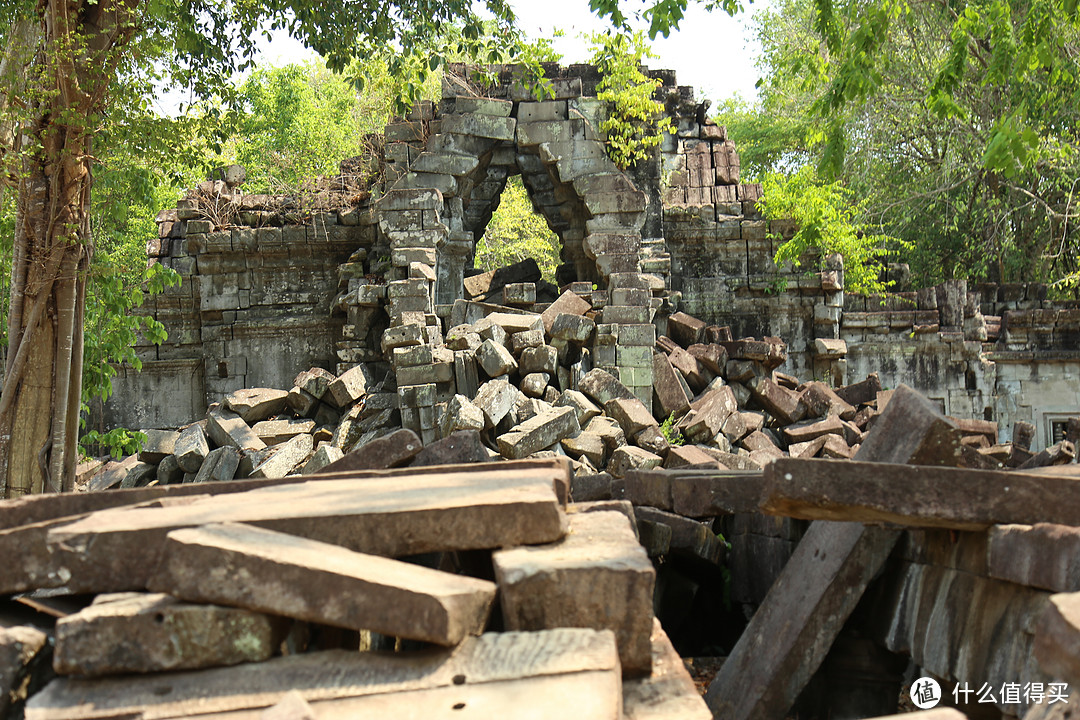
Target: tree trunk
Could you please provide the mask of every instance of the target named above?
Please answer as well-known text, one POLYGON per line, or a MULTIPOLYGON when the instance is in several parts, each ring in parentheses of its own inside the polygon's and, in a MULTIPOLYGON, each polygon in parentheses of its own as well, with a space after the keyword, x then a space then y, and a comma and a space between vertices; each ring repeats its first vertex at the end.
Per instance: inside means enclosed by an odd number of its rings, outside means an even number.
POLYGON ((90 237, 89 204, 91 181, 89 143, 93 117, 101 112, 121 48, 131 31, 130 14, 135 5, 105 0, 47 0, 39 5, 40 43, 34 61, 40 85, 29 89, 30 120, 22 123, 19 135, 29 139, 21 149, 12 276, 8 355, 0 402, 0 498, 73 488, 83 352, 82 326, 90 237))

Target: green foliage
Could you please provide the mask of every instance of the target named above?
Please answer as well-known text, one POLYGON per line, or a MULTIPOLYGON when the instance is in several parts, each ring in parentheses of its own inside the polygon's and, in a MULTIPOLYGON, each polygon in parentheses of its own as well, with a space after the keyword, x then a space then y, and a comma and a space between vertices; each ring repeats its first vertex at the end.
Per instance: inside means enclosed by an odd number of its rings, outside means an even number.
POLYGON ((794 219, 797 229, 794 236, 779 247, 774 258, 778 267, 788 263, 798 268, 804 254, 813 249, 819 251, 822 259, 833 252, 844 256, 844 283, 849 291, 868 294, 884 292, 887 288, 879 278, 880 260, 888 254, 887 243, 898 243, 895 238, 870 234, 859 217, 863 207, 840 182, 821 182, 813 168, 806 166, 790 177, 772 173, 764 178, 764 199, 762 212, 769 220, 794 219))
POLYGON ((554 282, 555 270, 559 262, 561 244, 558 237, 547 225, 542 216, 535 211, 519 175, 508 179, 499 204, 476 247, 475 266, 488 271, 532 257, 537 261, 545 280, 554 282))
POLYGON ((685 443, 685 439, 680 431, 675 426, 677 422, 673 412, 660 424, 660 431, 663 436, 671 446, 680 446, 685 443))
POLYGON ((248 176, 243 189, 250 193, 272 193, 299 187, 305 181, 321 175, 335 175, 341 160, 365 152, 365 134, 381 131, 387 119, 390 102, 385 95, 371 93, 362 99, 345 78, 311 63, 255 70, 237 90, 241 110, 233 114, 232 137, 226 142, 224 160, 233 161, 245 167, 248 176))
POLYGON ((626 169, 647 158, 651 150, 660 144, 663 132, 674 132, 669 118, 663 115, 663 106, 652 97, 661 81, 648 78, 642 71, 641 65, 644 57, 654 57, 640 32, 632 34, 606 32, 589 36, 594 48, 591 62, 597 66, 602 78, 597 87, 597 97, 610 105, 610 115, 599 124, 605 138, 608 155, 619 168, 626 169))
POLYGON ((110 455, 116 459, 139 452, 148 439, 144 433, 123 428, 116 428, 107 432, 100 432, 96 430, 90 430, 80 438, 80 443, 84 451, 93 448, 102 448, 110 455))

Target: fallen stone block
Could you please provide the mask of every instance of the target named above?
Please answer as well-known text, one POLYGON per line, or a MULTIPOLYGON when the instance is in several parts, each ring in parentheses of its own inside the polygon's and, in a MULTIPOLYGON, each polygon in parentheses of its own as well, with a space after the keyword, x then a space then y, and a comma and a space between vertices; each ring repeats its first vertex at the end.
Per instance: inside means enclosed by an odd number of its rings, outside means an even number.
MULTIPOLYGON (((882 387, 877 373, 872 373, 863 381, 839 388, 835 391, 841 399, 853 406, 865 405, 876 401, 882 387)), ((884 410, 883 404, 878 403, 878 411, 884 410)))
POLYGON ((568 487, 568 468, 555 469, 548 463, 518 465, 498 470, 470 468, 468 474, 415 472, 404 482, 399 473, 344 479, 327 478, 199 499, 185 504, 154 508, 120 508, 101 511, 47 531, 53 587, 62 585, 74 592, 110 592, 145 588, 147 577, 160 562, 165 535, 172 530, 214 523, 239 522, 343 546, 354 551, 386 556, 398 556, 438 551, 488 548, 554 541, 563 535, 563 517, 555 491, 556 480, 568 487))
POLYGON ((159 463, 167 456, 172 455, 175 451, 175 445, 180 433, 173 431, 151 429, 143 431, 147 438, 138 454, 139 461, 155 465, 159 463))
POLYGON ((593 369, 586 374, 577 385, 579 390, 602 406, 606 405, 611 399, 632 399, 636 396, 617 379, 609 373, 600 369, 593 369))
POLYGON ((617 448, 612 452, 607 469, 610 474, 617 478, 625 477, 631 470, 649 470, 660 466, 663 461, 662 457, 642 448, 628 445, 624 445, 617 448))
POLYGON ((284 410, 289 392, 280 390, 267 388, 249 388, 235 391, 227 395, 224 400, 225 407, 240 416, 245 423, 251 425, 276 415, 284 410))
POLYGON ((633 436, 648 427, 658 426, 657 422, 648 408, 637 398, 614 398, 604 405, 606 414, 616 420, 627 437, 633 436))
POLYGON ((9 717, 8 713, 16 703, 20 704, 26 699, 28 687, 34 667, 46 653, 50 645, 49 635, 39 628, 28 626, 14 626, 12 627, 0 627, 0 717, 9 717))
POLYGON ((711 466, 719 469, 717 461, 710 455, 695 445, 672 446, 665 458, 664 465, 665 469, 678 469, 696 466, 711 466))
POLYGON ((288 441, 300 434, 309 434, 314 432, 316 428, 316 421, 308 418, 290 418, 286 420, 266 420, 256 423, 251 430, 269 447, 275 446, 288 441))
POLYGON ((188 601, 223 604, 338 627, 362 629, 449 646, 458 644, 467 634, 479 635, 485 626, 496 589, 493 583, 377 556, 363 554, 333 545, 240 524, 221 524, 173 531, 168 534, 161 563, 149 579, 148 587, 188 601), (328 598, 348 598, 343 602, 328 602, 328 598))
POLYGON ((486 425, 485 415, 481 409, 463 395, 456 394, 447 405, 441 426, 442 435, 446 437, 457 431, 465 431, 470 430, 481 431, 485 429, 486 425))
POLYGON ((628 519, 619 512, 595 512, 568 516, 569 529, 565 539, 552 545, 514 548, 495 552, 492 558, 499 587, 504 623, 510 630, 536 630, 557 627, 583 627, 614 630, 623 672, 629 675, 648 674, 651 670, 652 598, 655 570, 637 539, 628 519))
POLYGON ((680 415, 689 408, 691 399, 687 394, 684 388, 684 382, 677 377, 677 372, 666 355, 659 353, 653 353, 653 376, 654 408, 664 418, 680 415))
POLYGON ((175 455, 168 455, 157 465, 156 478, 157 484, 166 485, 181 482, 185 472, 180 468, 175 455))
POLYGON ((692 344, 700 343, 703 338, 707 323, 682 312, 678 312, 671 315, 668 319, 668 336, 684 348, 689 348, 692 344))
POLYGON ((338 376, 328 387, 328 398, 333 405, 339 408, 346 408, 354 403, 366 394, 368 382, 367 368, 363 365, 358 365, 338 376))
POLYGON ((210 450, 206 435, 201 425, 194 424, 184 429, 180 433, 174 446, 174 451, 178 465, 184 472, 193 473, 198 471, 210 450))
POLYGON ((537 347, 524 348, 521 353, 519 371, 526 374, 536 372, 541 372, 553 375, 557 372, 558 364, 558 349, 549 345, 541 345, 537 347))
POLYGON ((562 439, 560 444, 569 456, 576 459, 585 456, 594 467, 604 467, 607 455, 607 450, 602 437, 596 433, 586 432, 580 432, 575 436, 562 439))
POLYGON ((666 457, 670 450, 671 445, 658 426, 654 424, 646 427, 641 430, 631 438, 632 443, 637 446, 662 457, 666 457))
POLYGON ((564 438, 576 435, 580 430, 575 409, 568 407, 562 407, 534 417, 512 428, 510 432, 498 436, 497 440, 500 454, 511 459, 520 459, 559 442, 564 438))
POLYGON ((225 720, 227 716, 257 718, 256 713, 283 701, 288 694, 298 692, 324 716, 324 709, 337 717, 405 717, 430 718, 474 707, 481 717, 514 717, 523 707, 536 708, 541 717, 572 717, 582 720, 609 720, 619 717, 622 702, 619 658, 612 632, 565 628, 538 632, 489 633, 477 638, 466 638, 458 648, 438 648, 419 653, 359 653, 354 650, 332 650, 292 655, 233 667, 173 673, 168 676, 169 693, 162 693, 162 676, 153 675, 93 680, 58 678, 29 702, 26 720, 84 720, 125 717, 182 718, 196 715, 207 720, 225 720))
POLYGON ((313 450, 313 439, 311 435, 300 434, 277 447, 271 456, 255 467, 251 475, 253 477, 283 477, 290 474, 310 457, 313 450))
POLYGON ((1018 469, 1031 469, 1055 465, 1071 464, 1076 458, 1076 450, 1072 442, 1064 440, 1039 452, 1018 465, 1018 469))
MULTIPOLYGON (((649 677, 626 679, 623 683, 623 720, 711 720, 712 715, 696 687, 682 659, 675 650, 658 620, 654 619, 651 641, 652 655, 652 669, 649 677)), ((943 718, 940 720, 962 720, 962 718, 943 718)))
MULTIPOLYGON (((708 391, 692 403, 689 412, 675 425, 686 438, 693 442, 701 443, 710 441, 723 431, 725 422, 738 411, 738 405, 732 390, 729 386, 724 385, 708 391)), ((745 431, 745 424, 741 429, 745 431)))
POLYGON ((53 664, 58 673, 91 676, 130 673, 142 673, 225 666, 245 662, 260 662, 274 655, 283 637, 286 620, 238 608, 188 604, 166 594, 135 594, 112 602, 97 602, 78 612, 58 620, 53 664))
POLYGON ((518 399, 520 392, 504 378, 489 381, 480 387, 473 403, 483 411, 487 427, 495 427, 511 411, 518 399))
POLYGON ((788 425, 798 421, 804 416, 806 408, 799 400, 798 395, 774 382, 771 378, 762 376, 758 378, 748 386, 753 396, 761 406, 783 424, 788 425))
POLYGON ((113 461, 105 465, 104 470, 92 478, 89 483, 89 490, 94 491, 110 489, 121 485, 131 470, 140 462, 137 455, 131 455, 118 462, 113 461))
POLYGON ((241 417, 235 413, 221 408, 217 408, 207 413, 207 424, 206 431, 211 440, 219 447, 232 447, 238 450, 260 450, 266 447, 265 443, 258 437, 241 417))
POLYGON ((852 420, 857 412, 855 407, 841 398, 834 390, 824 383, 817 381, 807 383, 801 398, 807 409, 807 414, 811 417, 826 417, 834 414, 845 420, 852 420))
POLYGON ((802 421, 787 426, 782 430, 789 444, 796 444, 810 441, 824 435, 843 435, 844 428, 838 415, 829 415, 822 419, 817 419, 802 421))
POLYGON ((328 390, 330 385, 337 379, 333 374, 322 368, 314 367, 308 370, 303 371, 296 376, 294 380, 293 385, 312 396, 318 400, 322 400, 328 390))
POLYGON ((527 396, 533 398, 543 398, 551 378, 549 374, 545 373, 530 373, 521 378, 520 383, 520 390, 527 396))
POLYGON ((545 331, 549 334, 556 319, 560 314, 583 315, 589 311, 592 307, 588 301, 568 289, 560 295, 541 315, 545 331))
POLYGON ((566 341, 578 345, 585 345, 593 335, 596 330, 595 322, 590 318, 574 314, 562 313, 556 317, 548 333, 551 338, 566 341))
POLYGON ((413 460, 409 467, 419 467, 455 464, 471 464, 489 461, 489 452, 482 442, 480 435, 479 428, 457 430, 442 439, 425 447, 413 460))
POLYGON ((365 470, 397 467, 408 464, 421 450, 423 445, 416 433, 408 429, 401 429, 367 443, 349 452, 339 460, 323 468, 324 473, 365 470))
POLYGON ((517 362, 506 347, 489 339, 484 341, 476 352, 476 358, 481 367, 489 377, 496 378, 516 371, 518 367, 517 362))
POLYGON ((944 416, 937 407, 918 392, 905 385, 901 386, 894 391, 891 399, 878 417, 873 428, 864 440, 856 459, 885 463, 942 466, 958 466, 961 455, 961 434, 955 423, 944 416))
POLYGON ((314 452, 300 470, 300 475, 308 475, 320 472, 329 465, 341 459, 344 455, 342 450, 330 444, 321 444, 314 452))
POLYGON ((192 480, 193 485, 211 482, 219 482, 231 480, 235 477, 240 464, 241 458, 240 452, 232 447, 226 446, 210 451, 192 480))

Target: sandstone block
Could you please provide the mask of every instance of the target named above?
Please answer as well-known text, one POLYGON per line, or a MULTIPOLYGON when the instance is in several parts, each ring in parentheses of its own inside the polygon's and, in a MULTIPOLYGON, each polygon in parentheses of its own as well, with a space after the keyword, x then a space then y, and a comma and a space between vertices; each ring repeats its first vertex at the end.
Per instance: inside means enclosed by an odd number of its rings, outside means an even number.
POLYGON ((406 464, 419 453, 423 446, 416 433, 408 429, 402 429, 371 441, 350 451, 339 460, 323 468, 323 472, 340 472, 398 467, 406 464))
POLYGON ((366 367, 362 365, 357 365, 336 378, 328 387, 329 394, 328 398, 332 404, 339 408, 348 407, 366 394, 368 380, 366 367))
POLYGON ((236 413, 218 407, 207 414, 207 433, 212 441, 219 447, 232 447, 238 450, 261 450, 267 446, 236 413))
POLYGON ((516 371, 518 367, 517 362, 505 346, 489 339, 484 341, 476 352, 476 357, 481 367, 489 377, 496 378, 516 371))
POLYGON ((520 384, 520 388, 523 393, 529 397, 538 398, 542 398, 550 380, 550 375, 546 373, 530 373, 521 378, 520 384))
POLYGON ((251 430, 268 446, 274 446, 287 441, 300 434, 313 433, 316 428, 316 420, 307 418, 290 418, 286 420, 265 420, 255 424, 251 430))
POLYGON ((612 452, 607 469, 610 474, 618 479, 624 477, 632 470, 646 470, 658 467, 662 464, 663 458, 642 448, 628 445, 624 445, 617 448, 612 452))
POLYGON ((617 379, 609 373, 600 369, 593 369, 586 374, 578 384, 578 389, 604 407, 609 401, 617 398, 626 399, 634 399, 634 394, 629 390, 617 379))
POLYGON ((86 676, 156 672, 234 665, 243 662, 259 662, 269 659, 275 652, 283 634, 285 620, 239 608, 183 603, 168 594, 138 594, 123 597, 111 602, 97 602, 57 621, 54 666, 58 673, 86 676))
POLYGON ((417 467, 453 464, 472 464, 489 461, 490 451, 482 443, 478 429, 457 430, 442 439, 426 446, 413 460, 410 467, 417 467))
POLYGON ((516 459, 525 457, 550 446, 565 438, 577 434, 580 430, 575 409, 568 407, 562 407, 534 417, 516 426, 497 438, 500 454, 507 458, 516 459))
POLYGON ((175 449, 175 444, 179 436, 178 432, 165 430, 150 429, 143 431, 148 439, 138 454, 139 460, 146 463, 155 464, 160 463, 165 457, 174 453, 175 449))
POLYGON ((315 451, 300 470, 300 474, 305 475, 315 474, 321 471, 329 465, 341 459, 344 455, 343 451, 337 447, 329 444, 322 444, 315 451))
POLYGON ((523 373, 543 372, 553 376, 556 372, 558 367, 558 352, 556 348, 549 345, 543 345, 536 347, 529 347, 521 350, 519 371, 523 373))
POLYGON ((518 398, 519 391, 505 379, 496 379, 483 384, 472 402, 483 411, 488 427, 494 427, 508 414, 518 398))
POLYGON ((506 627, 515 630, 535 630, 554 627, 587 627, 614 630, 624 673, 631 675, 649 674, 651 667, 652 596, 655 572, 626 517, 619 512, 596 512, 569 516, 569 532, 563 540, 552 545, 516 548, 494 552, 493 559, 506 627))
POLYGON ((1040 667, 1048 676, 1065 680, 1074 684, 1080 682, 1080 593, 1060 593, 1050 596, 1048 604, 1038 622, 1035 632, 1035 640, 1033 646, 1033 653, 1040 667))
POLYGON ((587 317, 566 313, 560 313, 555 319, 548 333, 552 339, 564 340, 579 345, 585 345, 592 336, 596 329, 594 321, 587 317))
POLYGON ((174 451, 179 467, 185 472, 192 473, 198 471, 210 450, 206 435, 201 425, 193 424, 185 429, 180 433, 174 446, 174 451))
POLYGON ((447 405, 441 428, 442 433, 444 437, 448 436, 457 431, 464 430, 470 430, 481 431, 485 429, 485 417, 482 410, 464 395, 456 394, 447 405))
POLYGON ((1012 524, 992 526, 988 533, 988 573, 990 577, 1054 592, 1071 592, 1080 591, 1080 563, 1076 562, 1080 555, 1080 528, 1046 523, 1037 523, 1033 525, 1012 524))
POLYGON ((556 319, 560 314, 583 315, 591 309, 591 304, 579 295, 567 289, 541 315, 544 328, 549 335, 556 319))
POLYGON ((218 482, 232 480, 236 475, 241 459, 240 451, 233 447, 223 446, 209 452, 191 482, 196 484, 210 482, 218 482))
POLYGON ((449 646, 483 630, 495 593, 494 583, 446 573, 413 564, 355 552, 338 546, 240 524, 225 524, 171 531, 167 537, 162 564, 149 580, 150 587, 187 600, 232 605, 338 627, 362 629, 449 646), (348 599, 340 602, 327 602, 327 598, 348 599), (280 592, 283 585, 291 589, 286 593, 280 592))
POLYGON ((299 434, 277 447, 271 456, 255 467, 251 476, 269 478, 284 477, 290 474, 309 458, 313 449, 313 439, 311 435, 305 434, 299 434))
POLYGON ((576 412, 579 425, 583 427, 593 418, 602 414, 602 410, 580 391, 574 390, 564 390, 554 404, 557 407, 572 407, 576 412))
POLYGON ((628 438, 636 435, 645 428, 659 425, 647 407, 638 399, 615 398, 604 404, 606 414, 616 420, 628 438))
POLYGON ((288 393, 285 391, 267 388, 253 388, 234 391, 225 397, 224 406, 239 415, 248 425, 256 423, 278 414, 284 409, 288 393))
POLYGON ((603 467, 607 456, 607 451, 602 437, 596 433, 586 432, 580 432, 575 436, 562 439, 561 444, 563 448, 570 457, 575 458, 586 457, 594 467, 603 467))

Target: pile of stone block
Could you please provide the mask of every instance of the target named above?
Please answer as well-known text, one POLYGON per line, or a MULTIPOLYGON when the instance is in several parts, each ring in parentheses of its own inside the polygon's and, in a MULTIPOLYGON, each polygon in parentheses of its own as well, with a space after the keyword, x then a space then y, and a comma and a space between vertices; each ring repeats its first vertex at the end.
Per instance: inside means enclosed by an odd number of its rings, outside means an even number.
POLYGON ((0 716, 14 699, 29 720, 123 717, 397 717, 428 718, 466 709, 462 716, 502 717, 523 706, 542 709, 537 717, 709 718, 708 710, 652 612, 654 569, 634 534, 631 509, 614 504, 566 504, 570 468, 565 461, 535 460, 448 468, 324 473, 301 479, 279 478, 36 497, 0 503, 0 546, 13 561, 0 581, 0 656, 7 661, 0 676, 0 716), (49 609, 53 619, 19 622, 19 609, 49 609))

